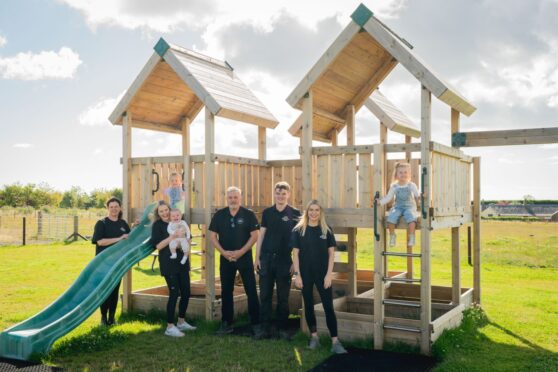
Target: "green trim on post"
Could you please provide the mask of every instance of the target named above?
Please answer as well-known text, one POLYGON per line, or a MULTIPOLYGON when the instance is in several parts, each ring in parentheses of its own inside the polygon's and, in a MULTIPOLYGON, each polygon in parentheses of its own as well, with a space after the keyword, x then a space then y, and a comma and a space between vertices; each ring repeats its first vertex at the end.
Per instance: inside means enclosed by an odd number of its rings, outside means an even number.
POLYGON ((170 47, 170 45, 161 37, 157 43, 154 47, 154 49, 162 58, 166 52, 170 47))
POLYGON ((467 138, 467 134, 463 132, 457 132, 452 134, 452 147, 461 147, 466 145, 467 138))
POLYGON ((373 12, 369 9, 363 4, 361 3, 357 8, 352 14, 351 16, 352 20, 360 26, 363 27, 367 22, 373 15, 373 12))

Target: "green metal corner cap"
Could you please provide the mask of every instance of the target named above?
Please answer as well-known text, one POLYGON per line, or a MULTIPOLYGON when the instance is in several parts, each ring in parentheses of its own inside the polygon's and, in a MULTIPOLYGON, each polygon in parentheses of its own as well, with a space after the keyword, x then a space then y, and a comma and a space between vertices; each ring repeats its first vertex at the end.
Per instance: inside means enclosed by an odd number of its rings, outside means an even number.
POLYGON ((452 134, 452 147, 460 147, 465 146, 466 142, 466 133, 461 132, 457 132, 452 134))
POLYGON ((369 9, 363 4, 361 3, 357 8, 352 14, 351 16, 352 20, 360 26, 363 27, 369 19, 373 16, 373 12, 369 9))
POLYGON ((161 37, 157 43, 154 47, 154 49, 162 58, 166 52, 170 47, 170 45, 161 37))

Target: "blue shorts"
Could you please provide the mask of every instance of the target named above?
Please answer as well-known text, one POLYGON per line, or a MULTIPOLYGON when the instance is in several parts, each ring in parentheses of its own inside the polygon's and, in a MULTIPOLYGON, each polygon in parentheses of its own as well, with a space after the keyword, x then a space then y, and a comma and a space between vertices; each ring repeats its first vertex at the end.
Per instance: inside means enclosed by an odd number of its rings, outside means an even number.
POLYGON ((413 208, 405 208, 393 206, 389 214, 386 222, 397 225, 402 215, 406 223, 408 224, 412 222, 416 222, 417 219, 413 208))

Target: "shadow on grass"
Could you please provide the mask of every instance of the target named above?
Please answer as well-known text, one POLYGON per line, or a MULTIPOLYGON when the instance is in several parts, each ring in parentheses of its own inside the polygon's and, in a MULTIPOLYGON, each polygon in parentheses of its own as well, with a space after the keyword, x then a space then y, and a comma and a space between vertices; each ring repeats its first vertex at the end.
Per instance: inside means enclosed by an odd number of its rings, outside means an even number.
POLYGON ((160 276, 160 271, 158 267, 154 267, 153 271, 150 264, 149 267, 143 267, 135 265, 133 269, 135 271, 140 272, 148 276, 160 276))
POLYGON ((456 329, 445 331, 442 335, 434 344, 432 350, 433 356, 440 360, 439 370, 524 370, 543 371, 558 370, 558 354, 542 347, 530 341, 508 329, 494 322, 490 321, 482 309, 478 308, 472 308, 465 311, 462 325, 456 329), (481 330, 488 326, 492 326, 521 343, 521 346, 497 342, 484 334, 481 330))

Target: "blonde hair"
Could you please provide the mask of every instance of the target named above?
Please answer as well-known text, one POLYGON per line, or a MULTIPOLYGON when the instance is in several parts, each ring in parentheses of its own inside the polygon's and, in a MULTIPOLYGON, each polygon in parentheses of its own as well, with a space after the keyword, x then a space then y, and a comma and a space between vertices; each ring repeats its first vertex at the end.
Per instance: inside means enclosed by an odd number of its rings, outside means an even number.
POLYGON ((293 230, 300 232, 301 236, 304 236, 307 227, 309 223, 309 219, 308 212, 311 206, 315 205, 320 208, 319 225, 321 229, 322 235, 326 235, 328 231, 331 232, 331 230, 327 224, 325 218, 325 214, 323 213, 323 209, 319 203, 319 201, 314 199, 309 202, 306 207, 303 213, 298 222, 295 226, 293 230))
POLYGON ((291 187, 290 186, 287 182, 283 181, 282 181, 275 183, 274 190, 280 189, 278 190, 285 190, 289 192, 291 191, 291 187))
POLYGON ((395 165, 392 178, 392 184, 397 182, 397 170, 400 168, 409 168, 410 172, 411 170, 411 165, 410 163, 402 162, 397 162, 395 165))

